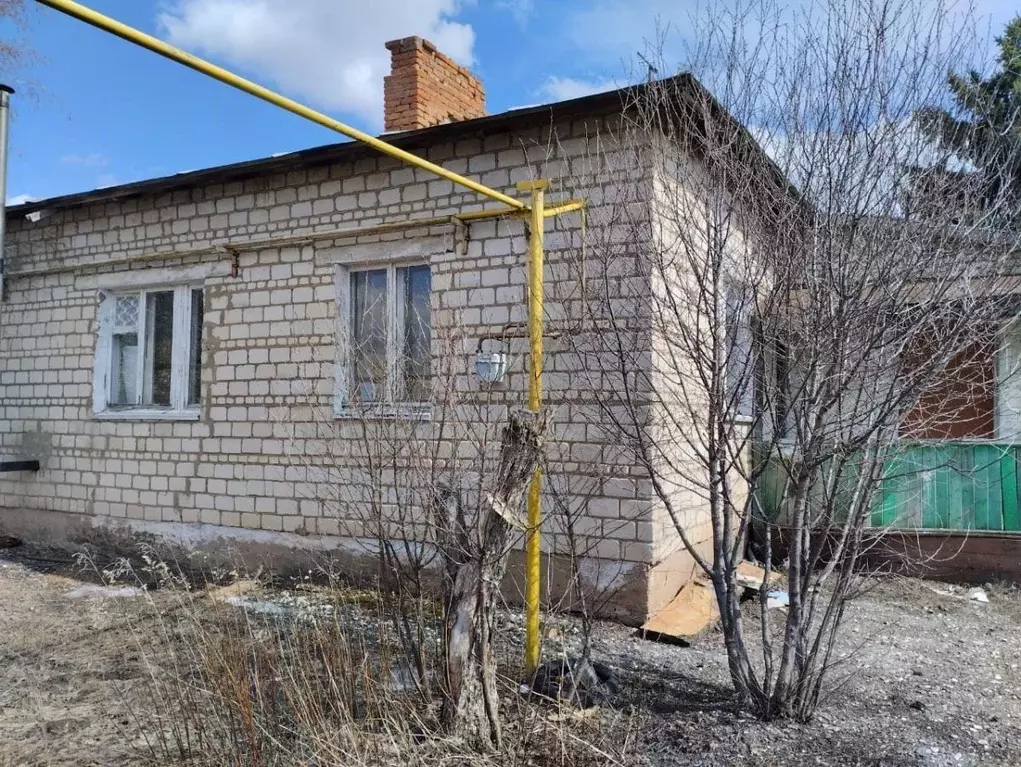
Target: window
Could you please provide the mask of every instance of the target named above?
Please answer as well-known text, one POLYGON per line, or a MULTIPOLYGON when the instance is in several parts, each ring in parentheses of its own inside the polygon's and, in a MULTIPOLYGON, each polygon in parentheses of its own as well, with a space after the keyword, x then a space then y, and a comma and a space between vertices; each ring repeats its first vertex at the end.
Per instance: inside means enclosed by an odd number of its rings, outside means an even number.
POLYGON ((773 346, 774 366, 774 379, 772 388, 774 393, 774 398, 772 418, 774 423, 775 435, 779 438, 785 438, 791 431, 791 421, 794 416, 790 401, 791 389, 790 352, 787 345, 784 341, 776 339, 773 346))
POLYGON ((385 406, 411 405, 423 409, 431 398, 430 269, 428 265, 391 265, 386 267, 356 270, 340 269, 338 273, 338 294, 341 298, 341 365, 338 369, 338 411, 366 405, 385 406))
POLYGON ((100 330, 97 342, 94 406, 97 415, 112 417, 136 417, 140 414, 170 417, 197 417, 201 391, 201 340, 204 306, 202 289, 191 286, 103 293, 100 311, 100 330))
POLYGON ((722 352, 724 364, 725 390, 728 408, 737 416, 749 418, 754 416, 756 370, 752 321, 753 293, 735 283, 727 283, 723 291, 724 341, 722 352))

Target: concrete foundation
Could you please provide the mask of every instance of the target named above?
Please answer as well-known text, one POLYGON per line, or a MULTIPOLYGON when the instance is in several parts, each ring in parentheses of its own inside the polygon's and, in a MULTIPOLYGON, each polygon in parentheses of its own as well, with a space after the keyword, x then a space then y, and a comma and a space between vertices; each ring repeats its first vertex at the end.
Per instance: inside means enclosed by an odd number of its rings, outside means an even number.
MULTIPOLYGON (((251 571, 258 569, 287 572, 310 569, 341 574, 355 582, 374 585, 382 581, 373 541, 336 536, 308 535, 252 530, 215 525, 118 520, 103 516, 86 516, 52 511, 0 508, 0 531, 28 540, 58 545, 134 540, 158 542, 183 556, 195 556, 198 566, 229 566, 251 571)), ((647 594, 651 592, 651 584, 656 583, 657 606, 670 600, 676 591, 672 583, 683 583, 683 573, 676 569, 673 558, 656 569, 624 562, 608 562, 586 557, 579 562, 577 576, 569 556, 545 554, 543 561, 543 600, 545 610, 576 613, 586 609, 599 617, 614 619, 630 625, 640 625, 648 616, 647 594), (585 593, 579 594, 579 582, 585 593)), ((524 552, 512 551, 502 591, 509 604, 522 604, 524 591, 524 552)))

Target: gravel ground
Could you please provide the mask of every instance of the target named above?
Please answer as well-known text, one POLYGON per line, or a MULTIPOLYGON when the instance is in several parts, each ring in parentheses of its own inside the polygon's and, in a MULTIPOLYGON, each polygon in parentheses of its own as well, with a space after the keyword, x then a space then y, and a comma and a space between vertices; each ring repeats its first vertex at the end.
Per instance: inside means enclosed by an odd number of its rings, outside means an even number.
MULTIPOLYGON (((709 632, 688 649, 641 640, 625 627, 603 622, 594 630, 593 657, 618 669, 623 685, 617 706, 630 704, 648 713, 643 752, 658 765, 736 765, 761 767, 813 765, 895 767, 914 765, 922 767, 1015 767, 1021 764, 1021 593, 1014 587, 988 587, 989 604, 966 600, 967 588, 910 579, 888 579, 849 606, 842 652, 848 659, 832 673, 835 685, 812 724, 761 723, 735 711, 728 691, 729 675, 720 631, 709 632)), ((577 642, 570 640, 571 624, 564 623, 567 652, 577 642)), ((749 621, 749 635, 757 623, 749 621)))
MULTIPOLYGON (((635 763, 662 765, 833 766, 1007 767, 1021 764, 1021 592, 1009 587, 989 588, 989 604, 965 600, 965 589, 915 580, 890 579, 849 607, 844 650, 852 656, 833 676, 840 683, 811 725, 763 724, 737 713, 728 691, 728 675, 719 632, 710 632, 690 647, 682 648, 638 639, 628 627, 598 622, 593 635, 594 657, 616 668, 623 686, 614 706, 636 711, 642 724, 635 763)), ((28 546, 0 551, 0 765, 112 765, 137 763, 139 741, 134 714, 146 702, 148 673, 136 638, 150 608, 147 600, 81 586, 86 577, 57 551, 28 546)), ((573 618, 551 619, 549 652, 577 647, 581 628, 573 618)), ((502 617, 510 647, 521 642, 521 614, 512 612, 502 617)), ((149 597, 158 607, 162 598, 158 592, 149 597)))

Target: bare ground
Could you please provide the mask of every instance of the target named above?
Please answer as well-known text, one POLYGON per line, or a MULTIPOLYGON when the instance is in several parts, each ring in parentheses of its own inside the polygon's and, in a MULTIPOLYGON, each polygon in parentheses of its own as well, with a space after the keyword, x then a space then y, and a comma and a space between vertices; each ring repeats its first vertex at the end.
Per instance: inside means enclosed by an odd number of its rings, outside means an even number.
MULTIPOLYGON (((712 632, 688 649, 638 640, 628 628, 606 622, 596 625, 593 654, 617 669, 623 686, 614 706, 637 713, 642 726, 634 762, 662 765, 833 766, 1005 767, 1021 764, 1021 596, 1014 587, 993 587, 988 605, 965 600, 964 591, 921 580, 887 580, 850 607, 845 651, 854 651, 847 664, 836 673, 841 683, 811 725, 762 724, 736 712, 728 693, 726 663, 719 634, 712 632)), ((70 595, 89 578, 57 551, 30 546, 0 552, 0 765, 126 765, 144 762, 144 740, 139 732, 138 715, 150 702, 148 650, 137 645, 162 597, 158 592, 146 599, 70 595)), ((571 618, 553 619, 549 651, 578 644, 578 623, 571 618)), ((508 642, 520 642, 520 614, 505 615, 508 642)))
POLYGON ((130 628, 132 614, 100 598, 71 598, 67 595, 82 582, 67 575, 74 568, 56 552, 20 549, 0 552, 0 766, 131 764, 132 705, 139 702, 147 675, 130 628))

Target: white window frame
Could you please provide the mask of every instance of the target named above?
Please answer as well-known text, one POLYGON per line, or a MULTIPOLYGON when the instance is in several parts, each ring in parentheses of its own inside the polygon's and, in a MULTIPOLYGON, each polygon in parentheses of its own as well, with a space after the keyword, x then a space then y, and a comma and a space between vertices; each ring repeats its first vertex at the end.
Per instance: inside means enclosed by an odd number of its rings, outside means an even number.
POLYGON ((204 289, 201 282, 147 285, 135 288, 135 280, 126 279, 124 288, 111 286, 100 290, 100 301, 93 385, 93 416, 101 420, 198 420, 201 414, 200 403, 189 403, 189 377, 192 337, 191 327, 193 291, 204 289), (110 390, 113 383, 113 335, 129 330, 114 326, 117 297, 134 296, 139 300, 137 326, 139 354, 136 389, 141 400, 143 392, 152 386, 146 375, 145 356, 148 344, 147 294, 168 291, 174 292, 174 321, 172 330, 170 406, 141 405, 111 405, 110 390))
POLYGON ((994 440, 1002 442, 1021 443, 1021 325, 1015 322, 1010 322, 1002 329, 1000 342, 996 357, 996 384, 994 390, 994 440))
POLYGON ((432 403, 398 400, 396 394, 402 388, 399 344, 404 321, 404 304, 396 287, 398 283, 397 273, 399 269, 424 266, 432 268, 428 259, 414 258, 371 263, 335 264, 335 289, 337 302, 336 323, 337 352, 334 366, 335 380, 333 403, 335 418, 387 417, 426 420, 431 416, 432 403), (387 274, 386 341, 387 368, 385 393, 382 401, 369 403, 354 403, 349 400, 353 362, 351 358, 354 321, 353 297, 351 293, 351 277, 354 273, 385 270, 387 274))

